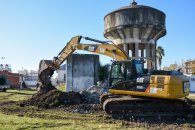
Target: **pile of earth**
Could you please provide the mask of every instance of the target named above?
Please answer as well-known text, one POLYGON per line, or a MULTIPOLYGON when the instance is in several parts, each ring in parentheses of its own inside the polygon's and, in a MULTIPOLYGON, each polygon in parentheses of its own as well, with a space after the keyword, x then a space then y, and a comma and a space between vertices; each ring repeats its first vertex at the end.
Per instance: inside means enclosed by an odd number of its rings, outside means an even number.
POLYGON ((54 89, 47 92, 42 91, 38 91, 38 93, 34 94, 31 98, 27 100, 22 102, 20 105, 21 106, 30 106, 28 105, 36 106, 42 108, 49 108, 63 106, 73 105, 84 104, 99 104, 99 95, 96 93, 82 92, 81 94, 77 92, 63 92, 56 89, 54 89))
POLYGON ((48 108, 55 107, 59 106, 63 104, 68 105, 75 104, 79 104, 83 101, 82 96, 78 93, 68 93, 62 92, 56 89, 52 90, 46 93, 44 93, 40 91, 32 96, 31 98, 21 103, 21 105, 31 105, 43 108, 48 108))

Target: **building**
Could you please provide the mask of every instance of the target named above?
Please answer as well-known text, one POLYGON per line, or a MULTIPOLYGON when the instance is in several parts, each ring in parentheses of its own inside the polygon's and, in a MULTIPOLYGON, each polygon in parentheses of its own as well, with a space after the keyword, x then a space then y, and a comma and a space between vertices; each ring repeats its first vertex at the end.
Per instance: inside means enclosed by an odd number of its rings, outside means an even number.
POLYGON ((13 73, 6 70, 2 71, 0 71, 0 77, 4 77, 6 80, 6 85, 9 85, 11 89, 12 88, 19 88, 22 81, 22 75, 21 75, 17 73, 13 73))
POLYGON ((185 73, 189 75, 195 75, 195 60, 189 60, 185 62, 185 73))
POLYGON ((11 67, 11 65, 9 64, 0 64, 0 71, 5 71, 12 72, 11 67))
POLYGON ((191 92, 195 93, 195 76, 191 75, 193 76, 190 76, 190 92, 191 92))
POLYGON ((35 87, 37 83, 38 77, 38 72, 33 70, 27 71, 29 70, 18 70, 18 73, 22 75, 23 77, 24 83, 25 81, 26 86, 31 87, 35 87))
POLYGON ((6 85, 10 86, 10 88, 19 88, 22 81, 22 75, 21 75, 18 73, 12 73, 11 66, 10 64, 0 64, 0 77, 4 77, 6 81, 6 85))

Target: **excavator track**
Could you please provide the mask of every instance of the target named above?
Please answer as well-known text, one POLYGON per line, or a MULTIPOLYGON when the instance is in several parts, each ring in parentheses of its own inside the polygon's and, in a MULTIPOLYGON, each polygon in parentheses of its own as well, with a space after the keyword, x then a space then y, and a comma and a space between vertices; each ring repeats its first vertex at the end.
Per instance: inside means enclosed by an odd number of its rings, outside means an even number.
POLYGON ((190 120, 192 120, 194 117, 195 112, 194 111, 195 101, 191 100, 183 99, 176 99, 172 100, 147 98, 143 97, 134 97, 130 96, 120 95, 106 94, 108 95, 103 95, 100 100, 101 103, 103 108, 106 113, 115 117, 121 118, 126 117, 154 117, 161 118, 166 117, 171 118, 169 117, 178 118, 186 118, 190 120))

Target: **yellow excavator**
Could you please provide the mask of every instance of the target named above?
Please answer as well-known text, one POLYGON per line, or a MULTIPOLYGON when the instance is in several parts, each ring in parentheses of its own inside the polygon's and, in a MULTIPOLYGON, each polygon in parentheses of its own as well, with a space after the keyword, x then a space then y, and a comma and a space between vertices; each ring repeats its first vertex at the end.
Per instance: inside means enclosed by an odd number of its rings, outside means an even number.
POLYGON ((122 115, 143 116, 176 116, 189 115, 193 114, 191 107, 192 107, 190 100, 183 99, 189 95, 189 79, 180 72, 176 71, 170 71, 154 70, 150 72, 144 69, 144 63, 142 60, 138 60, 130 59, 126 53, 122 49, 118 47, 113 44, 108 44, 107 42, 101 41, 86 37, 77 36, 72 38, 57 56, 52 60, 41 60, 39 67, 39 85, 40 89, 44 89, 46 87, 50 84, 50 78, 55 70, 57 70, 64 61, 76 50, 83 50, 112 57, 114 61, 112 63, 108 81, 108 93, 101 95, 100 102, 104 110, 107 114, 118 115, 122 115), (80 43, 82 38, 93 41, 98 42, 98 44, 86 44, 80 43))

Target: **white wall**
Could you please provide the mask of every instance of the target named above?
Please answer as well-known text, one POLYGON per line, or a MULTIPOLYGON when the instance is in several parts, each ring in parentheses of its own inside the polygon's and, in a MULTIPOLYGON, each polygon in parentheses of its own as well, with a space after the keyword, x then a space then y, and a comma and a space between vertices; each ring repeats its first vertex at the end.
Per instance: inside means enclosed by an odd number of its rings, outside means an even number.
POLYGON ((31 86, 35 87, 37 83, 36 79, 35 81, 25 81, 25 83, 27 86, 31 86))
POLYGON ((195 92, 195 76, 191 76, 190 79, 190 92, 195 92))
POLYGON ((67 62, 66 71, 67 69, 66 80, 66 90, 67 92, 71 91, 78 92, 85 90, 96 83, 98 80, 99 61, 99 57, 98 55, 82 54, 73 54, 68 58, 67 62))

